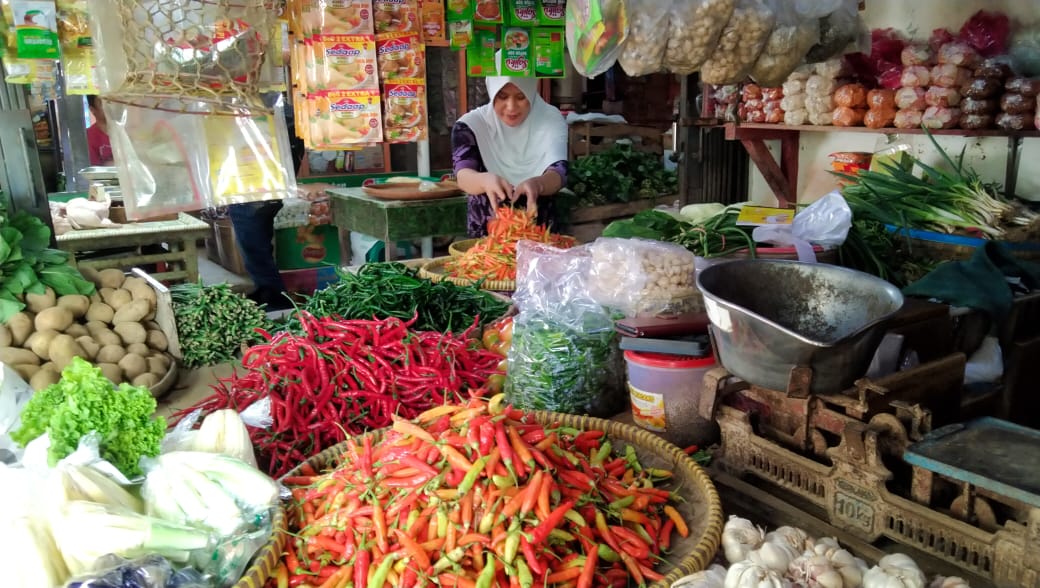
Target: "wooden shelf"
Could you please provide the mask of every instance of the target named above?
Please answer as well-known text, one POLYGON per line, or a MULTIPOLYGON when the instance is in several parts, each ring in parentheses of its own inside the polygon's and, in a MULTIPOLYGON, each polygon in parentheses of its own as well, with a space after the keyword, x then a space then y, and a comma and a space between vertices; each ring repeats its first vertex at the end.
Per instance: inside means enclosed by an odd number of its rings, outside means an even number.
MULTIPOLYGON (((836 132, 847 133, 898 134, 924 134, 923 130, 919 128, 908 129, 888 128, 875 129, 864 127, 849 127, 802 125, 795 126, 791 125, 760 123, 725 123, 726 138, 732 140, 740 140, 746 138, 757 138, 762 135, 764 131, 778 134, 803 132, 832 133, 836 132)), ((930 132, 934 135, 973 137, 1036 138, 1040 137, 1040 131, 1036 130, 1022 131, 1011 131, 1000 129, 967 130, 963 129, 937 129, 930 132)))

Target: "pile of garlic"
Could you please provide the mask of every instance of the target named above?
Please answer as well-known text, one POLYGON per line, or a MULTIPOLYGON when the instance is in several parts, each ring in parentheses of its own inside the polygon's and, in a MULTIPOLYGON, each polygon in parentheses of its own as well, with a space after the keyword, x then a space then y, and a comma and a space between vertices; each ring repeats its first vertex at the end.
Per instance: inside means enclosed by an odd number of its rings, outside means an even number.
POLYGON ((672 584, 672 588, 789 588, 798 587, 823 588, 969 588, 969 583, 958 577, 937 577, 928 585, 925 575, 910 557, 899 553, 886 555, 872 568, 846 550, 833 538, 814 539, 800 529, 785 526, 768 533, 746 519, 730 516, 722 535, 722 546, 725 557, 731 564, 728 569, 715 564, 707 570, 684 577, 672 584))

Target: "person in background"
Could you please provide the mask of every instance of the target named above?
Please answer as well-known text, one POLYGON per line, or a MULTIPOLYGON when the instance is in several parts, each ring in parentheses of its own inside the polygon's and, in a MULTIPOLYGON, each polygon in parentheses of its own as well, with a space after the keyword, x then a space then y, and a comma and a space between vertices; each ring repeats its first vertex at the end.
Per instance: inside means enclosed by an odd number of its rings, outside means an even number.
POLYGON ((113 166, 113 153, 109 136, 107 132, 107 119, 102 104, 102 99, 97 96, 87 95, 89 109, 94 122, 87 128, 86 133, 90 164, 94 166, 113 166))
POLYGON ((565 186, 568 167, 568 127, 560 111, 539 97, 536 78, 499 76, 485 78, 491 102, 464 115, 456 122, 452 130, 453 167, 460 188, 469 195, 467 225, 470 237, 487 236, 487 223, 494 215, 494 210, 506 204, 526 206, 529 214, 537 219, 538 224, 555 228, 555 208, 551 197, 565 186))

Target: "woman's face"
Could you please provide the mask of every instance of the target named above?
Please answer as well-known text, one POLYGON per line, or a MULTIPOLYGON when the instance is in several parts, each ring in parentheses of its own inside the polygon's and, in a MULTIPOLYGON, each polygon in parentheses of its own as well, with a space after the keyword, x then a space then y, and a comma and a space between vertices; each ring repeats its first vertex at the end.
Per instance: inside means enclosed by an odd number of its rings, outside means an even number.
POLYGON ((531 109, 531 104, 525 95, 516 85, 509 83, 504 86, 496 95, 493 100, 494 112, 503 123, 511 127, 517 127, 525 121, 531 109))

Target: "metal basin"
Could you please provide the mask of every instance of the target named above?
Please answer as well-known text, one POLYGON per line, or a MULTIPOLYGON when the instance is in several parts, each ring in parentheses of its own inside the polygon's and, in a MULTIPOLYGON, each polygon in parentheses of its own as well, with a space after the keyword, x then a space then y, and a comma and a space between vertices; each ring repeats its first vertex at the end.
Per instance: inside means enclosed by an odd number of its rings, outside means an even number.
POLYGON ((868 274, 828 264, 808 264, 799 262, 749 259, 718 264, 700 271, 697 278, 711 323, 720 362, 732 374, 753 384, 775 390, 787 390, 792 367, 812 368, 811 393, 842 392, 864 375, 884 333, 884 322, 901 308, 904 297, 894 285, 868 274))

